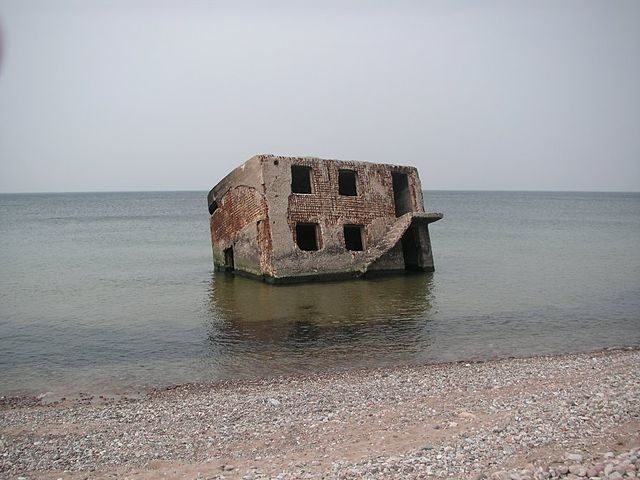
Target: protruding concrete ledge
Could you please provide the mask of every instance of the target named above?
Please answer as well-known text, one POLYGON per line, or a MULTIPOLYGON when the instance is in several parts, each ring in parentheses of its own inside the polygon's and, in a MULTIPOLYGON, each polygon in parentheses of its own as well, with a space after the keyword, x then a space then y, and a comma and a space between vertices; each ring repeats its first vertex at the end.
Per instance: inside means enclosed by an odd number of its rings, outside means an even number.
POLYGON ((431 212, 417 212, 413 214, 414 221, 423 221, 427 224, 429 224, 440 220, 444 217, 443 213, 431 212))

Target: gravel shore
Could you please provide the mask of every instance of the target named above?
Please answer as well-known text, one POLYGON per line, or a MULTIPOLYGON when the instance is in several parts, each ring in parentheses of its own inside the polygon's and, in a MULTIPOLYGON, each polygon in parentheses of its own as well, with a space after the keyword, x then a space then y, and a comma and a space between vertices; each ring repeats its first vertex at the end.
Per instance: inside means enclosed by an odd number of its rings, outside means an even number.
POLYGON ((135 398, 121 397, 114 399, 83 397, 48 404, 30 399, 5 399, 0 402, 0 478, 191 478, 278 478, 282 479, 305 478, 441 478, 514 480, 564 478, 640 478, 640 350, 618 350, 595 353, 395 368, 205 385, 185 385, 151 392, 135 398))

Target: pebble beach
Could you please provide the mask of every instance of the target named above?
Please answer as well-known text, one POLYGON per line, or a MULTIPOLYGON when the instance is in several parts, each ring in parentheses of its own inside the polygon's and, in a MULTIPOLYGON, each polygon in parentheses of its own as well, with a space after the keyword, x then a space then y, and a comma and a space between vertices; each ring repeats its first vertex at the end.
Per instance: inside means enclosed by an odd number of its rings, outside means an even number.
POLYGON ((208 385, 191 384, 117 396, 82 395, 74 398, 1 398, 0 403, 0 478, 45 479, 127 478, 138 479, 167 478, 201 479, 434 478, 518 480, 568 478, 612 479, 640 478, 640 350, 622 349, 591 353, 351 371, 308 376, 226 382, 208 385))

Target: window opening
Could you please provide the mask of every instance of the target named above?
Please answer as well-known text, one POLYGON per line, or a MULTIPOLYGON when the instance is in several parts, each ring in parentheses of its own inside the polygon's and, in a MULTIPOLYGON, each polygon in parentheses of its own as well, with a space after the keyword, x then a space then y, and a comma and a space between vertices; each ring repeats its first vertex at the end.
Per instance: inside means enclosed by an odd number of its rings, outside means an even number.
POLYGON ((233 271, 234 269, 234 258, 233 249, 234 248, 230 247, 226 249, 225 248, 224 253, 225 271, 233 271))
POLYGON ((311 180, 311 168, 309 167, 297 165, 291 165, 291 178, 292 176, 291 187, 292 193, 299 193, 308 194, 312 193, 311 180))
POLYGON ((418 234, 415 226, 410 226, 404 234, 401 240, 405 266, 405 270, 410 271, 423 271, 420 252, 421 252, 418 234))
POLYGON ((352 170, 339 170, 338 172, 339 194, 347 196, 357 196, 356 179, 356 172, 352 170))
POLYGON ((347 250, 354 251, 362 251, 364 243, 363 240, 363 227, 360 225, 344 225, 344 230, 345 246, 347 250))
POLYGON ((320 249, 319 228, 318 224, 296 224, 296 242, 299 248, 304 251, 316 251, 320 249))
POLYGON ((393 189, 396 217, 399 217, 408 212, 413 211, 413 207, 411 197, 411 193, 409 187, 407 174, 393 172, 392 175, 393 189))

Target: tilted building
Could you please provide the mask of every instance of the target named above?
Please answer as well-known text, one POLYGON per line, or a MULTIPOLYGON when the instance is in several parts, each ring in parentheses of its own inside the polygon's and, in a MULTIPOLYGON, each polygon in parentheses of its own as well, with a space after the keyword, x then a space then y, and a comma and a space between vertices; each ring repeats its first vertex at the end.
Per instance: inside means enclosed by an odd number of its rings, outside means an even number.
POLYGON ((272 282, 280 282, 357 277, 371 273, 415 271, 434 271, 428 224, 443 218, 440 213, 425 213, 421 186, 417 170, 413 167, 353 161, 322 160, 318 158, 256 155, 230 173, 209 192, 208 199, 213 256, 216 269, 244 273, 272 282))

